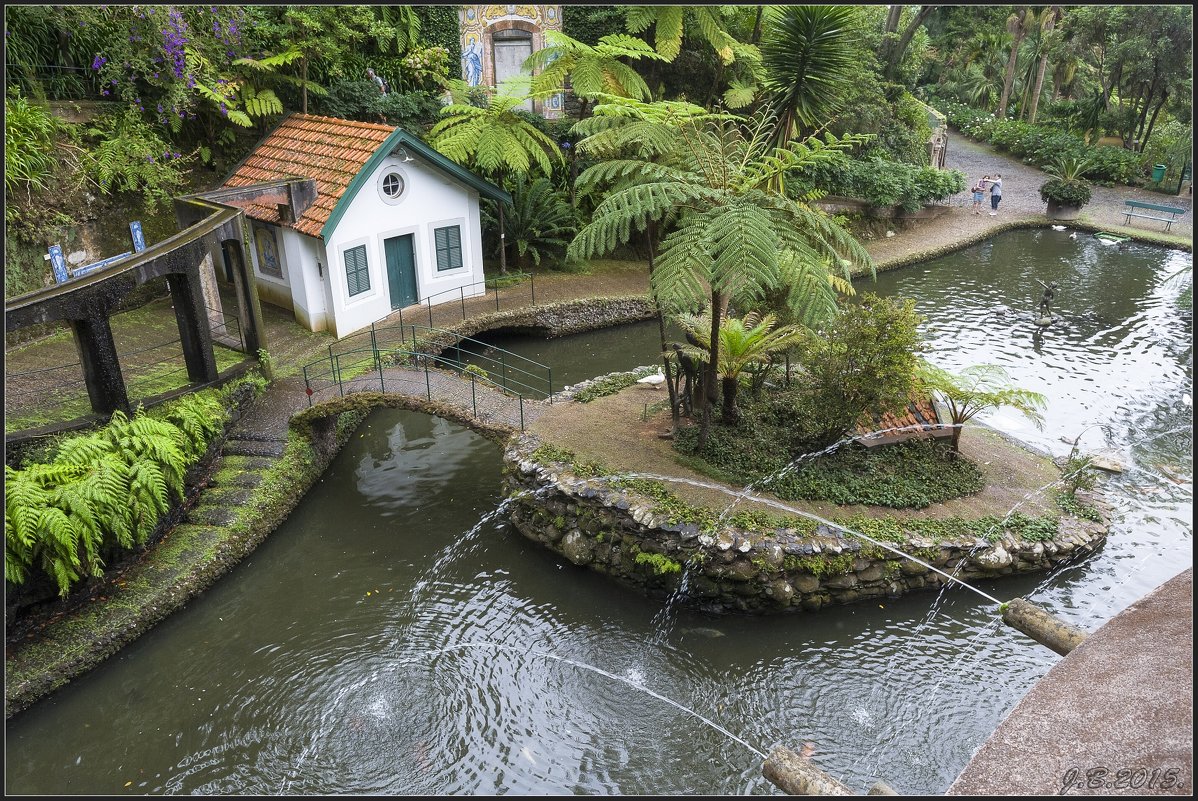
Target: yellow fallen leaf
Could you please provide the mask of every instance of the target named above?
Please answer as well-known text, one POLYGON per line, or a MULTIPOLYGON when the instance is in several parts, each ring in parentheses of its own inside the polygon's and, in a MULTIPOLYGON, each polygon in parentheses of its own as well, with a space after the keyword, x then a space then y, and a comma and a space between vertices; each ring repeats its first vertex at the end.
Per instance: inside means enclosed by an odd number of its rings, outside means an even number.
POLYGON ((369 597, 371 594, 370 590, 369 592, 368 590, 365 594, 366 597, 369 597))
POLYGON ((129 781, 124 784, 124 787, 128 787, 132 785, 132 781, 129 781))

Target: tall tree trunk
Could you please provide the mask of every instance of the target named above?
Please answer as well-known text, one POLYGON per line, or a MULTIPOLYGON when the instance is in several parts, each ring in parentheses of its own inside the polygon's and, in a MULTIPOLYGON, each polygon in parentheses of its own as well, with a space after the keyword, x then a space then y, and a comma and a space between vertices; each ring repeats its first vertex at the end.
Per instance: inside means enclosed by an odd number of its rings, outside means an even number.
POLYGON ((886 79, 893 81, 897 75, 906 51, 919 27, 936 8, 936 6, 925 5, 920 8, 888 54, 888 59, 885 74, 886 79))
POLYGON ((720 292, 714 289, 711 294, 711 324, 708 360, 704 374, 701 421, 697 447, 700 451, 705 447, 710 430, 712 415, 712 406, 715 400, 718 369, 720 320, 725 301, 720 292))
POLYGON ((761 39, 764 5, 758 5, 757 8, 754 26, 750 39, 750 44, 757 45, 761 39))
MULTIPOLYGON (((666 355, 669 350, 667 341, 665 320, 660 305, 655 301, 656 316, 658 324, 659 337, 664 373, 667 378, 667 387, 669 394, 672 422, 676 429, 679 418, 680 405, 678 395, 679 387, 668 377, 672 374, 670 362, 666 355)), ((648 247, 648 264, 651 286, 655 265, 655 242, 656 222, 650 221, 647 226, 645 234, 648 247)))
MULTIPOLYGON (((1048 62, 1049 48, 1045 45, 1041 55, 1034 87, 1030 101, 1028 115, 1028 124, 1034 124, 1038 107, 1039 99, 1042 91, 1044 78, 1048 62)), ((1055 24, 1061 13, 1060 6, 1053 6, 1044 27, 1045 37, 1054 30, 1055 24)))
POLYGON ((308 91, 307 87, 308 73, 308 60, 306 57, 301 60, 301 107, 302 113, 307 114, 308 110, 308 91))
POLYGON ((500 232, 500 267, 501 275, 506 275, 507 271, 506 260, 506 239, 504 219, 504 205, 502 201, 496 201, 498 213, 498 220, 500 232))
POLYGON ((1143 98, 1143 106, 1133 127, 1133 139, 1141 143, 1143 139, 1143 135, 1147 122, 1148 114, 1155 96, 1155 87, 1155 81, 1143 98))
POLYGON ((703 107, 710 110, 724 72, 724 65, 721 60, 717 66, 713 80, 703 107))
POLYGON ((1009 29, 1014 37, 1009 56, 1004 70, 1003 87, 996 115, 999 119, 1005 118, 1014 78, 1017 57, 1019 48, 1026 34, 1025 22, 1029 9, 1025 6, 1020 9, 1015 20, 1009 23, 1009 29))
POLYGON ((1161 97, 1156 106, 1153 112, 1150 120, 1141 142, 1141 152, 1145 149, 1148 142, 1151 136, 1157 117, 1166 101, 1168 96, 1167 90, 1162 90, 1161 97))
POLYGON ((736 404, 736 398, 738 387, 738 379, 734 377, 725 376, 721 377, 722 388, 722 409, 721 422, 726 425, 736 425, 740 420, 741 416, 740 411, 736 404))

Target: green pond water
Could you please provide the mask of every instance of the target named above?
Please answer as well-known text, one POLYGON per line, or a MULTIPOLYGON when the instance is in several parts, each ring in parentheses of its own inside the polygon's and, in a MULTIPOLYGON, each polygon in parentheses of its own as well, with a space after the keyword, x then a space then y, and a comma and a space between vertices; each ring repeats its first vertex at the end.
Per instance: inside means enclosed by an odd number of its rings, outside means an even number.
MULTIPOLYGON (((543 551, 502 522, 498 447, 456 425, 421 414, 382 409, 374 412, 293 514, 250 558, 189 605, 97 669, 7 722, 5 788, 12 794, 778 794, 760 774, 762 758, 774 745, 814 744, 816 763, 860 793, 880 777, 904 794, 941 794, 1008 711, 1060 658, 998 622, 994 610, 960 589, 801 614, 715 617, 670 610, 543 551)), ((1083 234, 1047 231, 1007 233, 983 245, 859 284, 859 289, 916 297, 934 360, 949 367, 992 362, 1051 399, 1043 431, 1002 410, 985 421, 1058 456, 1069 452, 1063 437, 1117 453, 1128 469, 1104 484, 1117 512, 1110 538, 1100 552, 1051 573, 981 584, 997 598, 1025 597, 1089 631, 1192 563, 1192 311, 1177 300, 1190 284, 1191 255, 1132 244, 1110 248, 1083 234), (1040 288, 1034 279, 1057 281, 1058 322, 1033 339, 1040 288)), ((654 363, 658 346, 654 323, 552 341, 504 338, 502 345, 552 365, 560 386, 606 371, 654 363)))

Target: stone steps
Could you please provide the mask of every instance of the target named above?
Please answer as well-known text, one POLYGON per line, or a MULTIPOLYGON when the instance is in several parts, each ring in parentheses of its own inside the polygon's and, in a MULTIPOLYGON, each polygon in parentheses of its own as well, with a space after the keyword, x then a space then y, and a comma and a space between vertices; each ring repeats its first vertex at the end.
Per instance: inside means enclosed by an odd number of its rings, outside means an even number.
POLYGON ((269 440, 245 439, 238 437, 230 437, 225 443, 221 453, 229 455, 267 457, 278 458, 283 454, 286 446, 286 441, 267 439, 269 440))

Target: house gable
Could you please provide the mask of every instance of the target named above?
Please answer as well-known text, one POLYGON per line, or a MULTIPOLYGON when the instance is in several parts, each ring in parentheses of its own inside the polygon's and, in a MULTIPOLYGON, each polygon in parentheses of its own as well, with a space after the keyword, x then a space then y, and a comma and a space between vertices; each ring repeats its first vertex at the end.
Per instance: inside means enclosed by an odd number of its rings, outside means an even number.
POLYGON ((278 206, 251 202, 237 203, 252 219, 289 227, 307 235, 326 239, 334 230, 355 196, 370 180, 378 166, 398 148, 404 147, 447 176, 486 197, 505 203, 512 202, 509 194, 446 158, 412 134, 392 126, 301 114, 290 114, 281 121, 238 166, 224 184, 227 188, 244 187, 295 176, 311 177, 317 183, 317 194, 314 202, 293 220, 285 219, 278 206))

